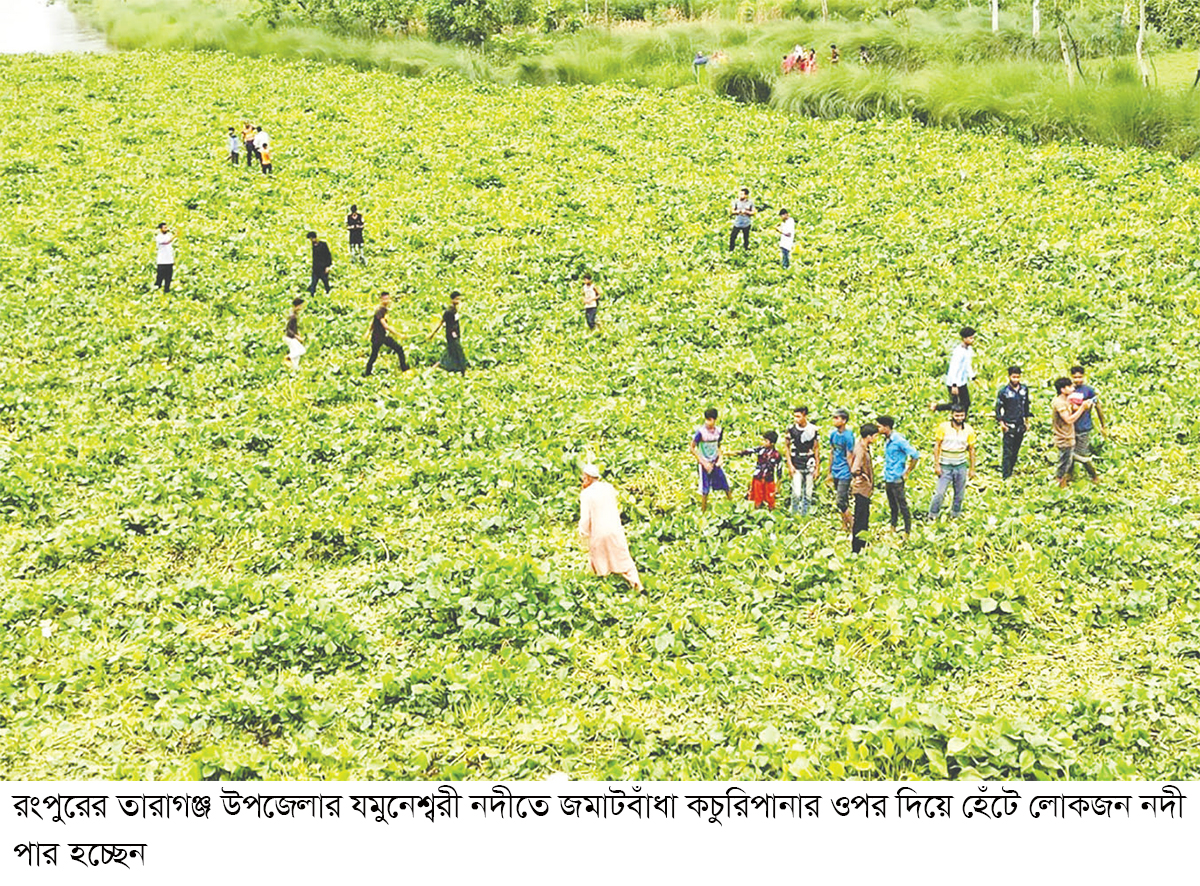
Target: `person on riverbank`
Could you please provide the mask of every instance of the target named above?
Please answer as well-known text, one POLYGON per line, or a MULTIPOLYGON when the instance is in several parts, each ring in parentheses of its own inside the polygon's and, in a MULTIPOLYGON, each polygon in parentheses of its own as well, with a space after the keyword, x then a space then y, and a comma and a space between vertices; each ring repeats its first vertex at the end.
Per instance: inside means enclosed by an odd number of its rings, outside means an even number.
POLYGON ((437 325, 426 339, 426 342, 441 329, 445 328, 446 349, 438 364, 439 368, 449 372, 456 372, 464 375, 469 367, 461 344, 458 311, 461 301, 461 292, 451 291, 449 303, 437 325))
POLYGON ((371 352, 362 377, 367 377, 371 375, 380 351, 386 347, 398 356, 400 372, 406 372, 409 368, 403 348, 394 338, 397 334, 387 321, 387 316, 392 304, 392 298, 389 292, 385 291, 379 295, 379 304, 373 316, 369 331, 371 346, 371 352))
POLYGON ((739 194, 732 202, 730 211, 733 217, 733 221, 729 239, 729 251, 734 251, 736 244, 736 240, 739 235, 742 237, 744 250, 749 251, 749 237, 752 224, 752 219, 756 212, 754 203, 747 188, 741 188, 739 194))
POLYGON ((161 222, 158 227, 158 231, 155 236, 156 248, 156 273, 155 288, 161 288, 165 294, 170 292, 174 269, 175 259, 175 234, 169 230, 166 222, 161 222))
POLYGON ((935 442, 932 462, 938 479, 928 513, 929 520, 936 519, 942 506, 947 489, 953 486, 954 493, 951 514, 952 518, 961 516, 967 480, 975 478, 975 462, 976 433, 966 421, 967 413, 962 404, 956 404, 952 407, 950 420, 940 423, 935 431, 935 442))
POLYGON ((1003 443, 1001 466, 1002 479, 1008 479, 1012 475, 1024 437, 1029 428, 1031 420, 1031 407, 1028 388, 1021 381, 1022 367, 1018 365, 1008 366, 1008 383, 998 390, 995 408, 995 417, 1001 431, 1003 443))
POLYGON ((849 412, 844 409, 837 409, 833 414, 831 419, 834 429, 831 433, 828 441, 830 452, 830 482, 835 492, 835 506, 841 517, 845 532, 852 532, 852 519, 850 511, 850 490, 852 477, 850 459, 856 440, 854 432, 847 427, 849 412))
POLYGON ((885 441, 884 483, 889 510, 890 523, 892 530, 896 530, 900 519, 903 518, 905 538, 911 533, 912 514, 906 498, 906 480, 920 458, 919 453, 907 440, 903 435, 895 431, 895 419, 888 415, 881 415, 875 420, 885 441))
POLYGON ((701 501, 701 512, 707 511, 708 497, 712 491, 724 492, 728 500, 732 500, 732 493, 721 463, 720 445, 723 435, 722 429, 717 426, 718 410, 711 407, 704 412, 704 423, 697 427, 689 443, 689 452, 698 464, 698 491, 701 501))
POLYGON ((239 165, 239 156, 242 145, 242 142, 232 126, 228 128, 227 139, 227 147, 230 164, 236 167, 239 165))
POLYGON ((869 529, 869 515, 874 486, 874 471, 870 447, 879 432, 877 425, 869 422, 861 426, 858 440, 855 444, 851 458, 850 467, 852 478, 851 489, 854 495, 855 504, 852 531, 852 553, 860 553, 868 544, 867 536, 869 529))
POLYGON ((593 282, 591 274, 585 274, 582 281, 582 299, 586 322, 589 330, 598 331, 598 323, 597 319, 598 307, 601 296, 600 290, 593 282))
POLYGON ((1072 396, 1080 402, 1086 400, 1091 402, 1091 408, 1080 417, 1074 426, 1075 436, 1073 459, 1069 475, 1073 479, 1076 464, 1082 464, 1093 483, 1099 482, 1098 474, 1093 462, 1090 440, 1094 428, 1093 413, 1100 426, 1101 433, 1104 437, 1108 437, 1105 417, 1096 390, 1086 383, 1085 369, 1077 364, 1070 371, 1074 390, 1072 396))
POLYGON ((820 474, 820 459, 819 428, 808 420, 808 407, 800 406, 793 409, 793 424, 788 427, 789 449, 786 465, 791 481, 791 512, 803 516, 808 515, 814 496, 815 478, 820 474))
POLYGON ((620 574, 637 591, 645 590, 632 557, 621 521, 616 491, 612 485, 601 480, 599 470, 594 464, 586 464, 581 468, 580 514, 578 532, 582 541, 587 545, 590 571, 597 576, 620 574))
POLYGON ((330 291, 330 273, 332 265, 332 257, 328 244, 319 238, 315 231, 309 231, 306 236, 310 242, 312 251, 312 261, 311 278, 308 291, 310 295, 314 295, 319 281, 322 284, 327 295, 330 291))
POLYGON ((365 267, 367 263, 364 253, 364 220, 356 205, 351 205, 346 219, 349 241, 349 249, 352 260, 356 260, 365 267))
POLYGON ((756 462, 747 498, 753 502, 756 508, 760 508, 765 504, 771 510, 775 509, 777 481, 782 469, 783 457, 777 449, 778 435, 774 430, 767 430, 762 433, 762 445, 734 453, 740 457, 755 455, 756 462))
POLYGON ((273 174, 273 159, 272 150, 269 143, 263 145, 260 151, 260 156, 261 170, 264 175, 269 175, 273 174))
POLYGON ((299 369, 302 356, 307 352, 299 331, 299 316, 305 303, 303 297, 295 297, 292 303, 292 307, 286 322, 284 343, 288 351, 284 358, 284 364, 288 369, 295 371, 299 369))

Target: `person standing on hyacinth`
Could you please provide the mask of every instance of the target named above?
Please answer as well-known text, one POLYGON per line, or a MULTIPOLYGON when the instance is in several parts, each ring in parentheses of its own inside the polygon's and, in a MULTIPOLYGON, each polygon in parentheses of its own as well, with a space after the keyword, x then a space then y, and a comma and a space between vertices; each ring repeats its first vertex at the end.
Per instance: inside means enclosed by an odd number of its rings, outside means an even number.
POLYGON ((786 208, 779 210, 780 222, 776 230, 780 237, 781 264, 784 269, 789 268, 791 251, 793 251, 795 239, 795 220, 789 216, 789 212, 786 208))
POLYGON ((360 262, 363 266, 367 264, 363 250, 364 244, 364 220, 356 205, 351 205, 346 220, 346 226, 348 230, 349 242, 349 249, 352 259, 360 262))
POLYGON ((1021 382, 1022 367, 1018 365, 1008 366, 1008 383, 999 389, 995 407, 995 418, 1002 432, 1003 448, 1001 467, 1002 478, 1007 479, 1011 477, 1025 435, 1029 428, 1031 419, 1031 407, 1028 387, 1021 382))
POLYGON ((875 420, 885 440, 884 482, 890 514, 890 523, 892 530, 896 530, 900 517, 904 522, 904 531, 906 538, 911 531, 912 518, 906 495, 906 481, 920 456, 919 452, 911 445, 903 435, 895 431, 895 419, 888 415, 881 415, 875 420))
POLYGON ((162 288, 164 293, 170 292, 175 260, 175 234, 169 230, 166 222, 161 222, 158 227, 158 232, 155 236, 157 270, 156 275, 155 288, 162 288))
POLYGON ((808 421, 808 407, 800 406, 793 409, 794 422, 787 430, 789 449, 786 465, 791 481, 791 513, 807 516, 814 497, 815 478, 820 474, 820 457, 819 428, 808 421))
POLYGON ((1055 381, 1056 396, 1051 402, 1051 416, 1053 437, 1058 456, 1056 479, 1060 488, 1064 488, 1070 480, 1070 471, 1073 466, 1076 447, 1076 424, 1092 406, 1092 400, 1079 400, 1072 402, 1071 395, 1075 393, 1075 386, 1070 378, 1061 377, 1055 381))
POLYGON ((940 404, 933 402, 929 405, 932 411, 953 411, 956 405, 961 405, 965 413, 969 414, 971 402, 969 384, 974 376, 972 365, 974 353, 973 346, 977 330, 969 326, 964 326, 960 331, 960 344, 954 347, 951 354, 949 367, 945 379, 949 395, 949 402, 940 404))
POLYGON ((227 148, 231 165, 237 167, 239 164, 239 155, 242 143, 232 126, 228 128, 227 141, 227 148))
POLYGON ((975 457, 976 434, 972 427, 966 423, 966 409, 960 405, 955 405, 951 411, 951 419, 939 424, 935 432, 935 442, 932 460, 935 473, 938 478, 928 513, 928 519, 937 519, 947 490, 952 486, 954 492, 951 514, 952 518, 961 516, 967 480, 975 477, 975 457))
POLYGON ((601 294, 599 289, 594 283, 590 274, 584 274, 582 282, 582 298, 588 330, 598 331, 597 313, 601 294))
POLYGON ((441 369, 451 372, 457 372, 464 375, 469 367, 460 340, 460 328, 458 316, 458 309, 461 302, 461 293, 452 290, 448 307, 444 311, 439 322, 425 340, 427 341, 441 329, 445 328, 446 350, 438 364, 441 369))
POLYGON ((852 553, 860 553, 867 545, 867 534, 869 530, 869 515, 874 486, 874 471, 870 447, 879 432, 877 425, 868 422, 861 426, 859 438, 854 447, 851 459, 852 489, 855 503, 852 533, 852 553))
POLYGON ((1077 365, 1071 368, 1071 377, 1074 388, 1072 398, 1073 402, 1089 401, 1092 407, 1083 414, 1074 425, 1075 437, 1073 460, 1069 474, 1073 480, 1076 464, 1082 464, 1094 484, 1100 482, 1092 458, 1090 440, 1094 427, 1092 418, 1093 412, 1100 425, 1102 436, 1108 436, 1105 418, 1096 390, 1086 383, 1085 369, 1081 366, 1077 365))
POLYGON ((638 592, 644 590, 637 568, 630 553, 626 536, 621 521, 616 491, 611 484, 600 480, 600 472, 595 465, 587 464, 582 467, 580 502, 579 536, 587 544, 590 570, 595 575, 621 574, 638 592))
POLYGON ((734 251, 736 244, 736 239, 740 235, 743 241, 744 250, 749 251, 749 238, 752 222, 756 209, 747 188, 742 188, 731 204, 731 213, 733 217, 733 222, 729 240, 729 250, 734 251))
POLYGON ((773 430, 767 430, 762 433, 762 445, 754 448, 740 451, 734 454, 740 457, 752 455, 756 456, 756 464, 747 498, 753 502, 756 508, 761 508, 765 503, 770 510, 774 510, 776 503, 776 491, 777 479, 781 472, 783 459, 777 448, 778 434, 773 430))
POLYGON ((836 492, 836 508, 841 516, 843 527, 846 532, 852 532, 852 519, 850 509, 851 481, 852 477, 850 459, 856 440, 854 432, 847 427, 849 412, 843 408, 833 412, 832 421, 834 428, 829 437, 830 459, 830 482, 836 492))
POLYGON ((701 498, 701 512, 706 511, 708 506, 708 496, 713 491, 724 492, 728 500, 732 500, 732 493, 721 464, 720 444, 723 436, 722 429, 716 425, 718 410, 710 407, 704 414, 704 423, 696 429, 689 444, 689 451, 698 464, 698 492, 701 498))

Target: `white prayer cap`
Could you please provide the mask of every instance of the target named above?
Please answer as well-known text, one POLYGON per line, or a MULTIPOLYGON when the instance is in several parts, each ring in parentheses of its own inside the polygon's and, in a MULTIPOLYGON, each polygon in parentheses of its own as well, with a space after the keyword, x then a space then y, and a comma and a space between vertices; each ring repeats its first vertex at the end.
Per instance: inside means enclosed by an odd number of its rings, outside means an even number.
POLYGON ((581 470, 584 475, 598 479, 600 476, 600 470, 593 464, 589 463, 583 465, 581 470))

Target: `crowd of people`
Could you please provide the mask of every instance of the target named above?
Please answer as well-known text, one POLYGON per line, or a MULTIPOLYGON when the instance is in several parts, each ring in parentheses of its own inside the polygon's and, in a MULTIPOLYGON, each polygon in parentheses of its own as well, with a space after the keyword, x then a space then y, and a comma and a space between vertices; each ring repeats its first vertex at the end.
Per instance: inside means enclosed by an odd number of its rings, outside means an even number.
MULTIPOLYGON (((862 424, 855 435, 847 409, 833 410, 826 445, 829 456, 828 475, 822 472, 821 429, 811 421, 808 407, 797 406, 780 450, 781 435, 772 428, 762 432, 760 445, 731 453, 735 457, 753 457, 754 465, 746 497, 758 507, 776 508, 778 482, 788 474, 791 512, 800 516, 810 515, 822 477, 832 486, 834 507, 856 553, 866 546, 871 504, 877 481, 872 449, 882 436, 884 485, 891 527, 910 534, 913 519, 905 484, 922 455, 896 427, 895 417, 884 414, 862 424)), ((949 411, 949 418, 937 424, 933 434, 932 469, 938 479, 925 518, 937 520, 947 494, 952 491, 951 517, 961 516, 968 481, 976 476, 977 431, 968 423, 976 330, 963 326, 944 379, 949 400, 929 402, 930 411, 949 411)), ((1102 434, 1107 432, 1096 389, 1087 385, 1084 368, 1074 365, 1069 376, 1058 378, 1049 410, 1057 455, 1056 482, 1065 488, 1079 465, 1098 483, 1090 445, 1094 414, 1102 434)), ((635 588, 643 589, 621 526, 615 490, 600 479, 598 469, 589 463, 583 470, 579 532, 588 543, 590 567, 595 574, 621 573, 635 588)), ((1001 477, 1010 479, 1033 416, 1028 388, 1022 381, 1022 367, 1013 364, 995 398, 994 417, 1002 436, 1001 477)), ((713 492, 732 500, 732 488, 725 472, 717 409, 709 408, 689 441, 689 452, 697 464, 700 510, 706 511, 713 492)), ((367 331, 371 349, 362 376, 371 376, 382 349, 395 353, 401 373, 410 369, 399 334, 387 319, 393 303, 390 292, 382 292, 367 331)), ((469 367, 461 344, 460 295, 456 290, 425 342, 444 329, 447 346, 437 365, 446 371, 464 373, 469 367)), ((239 165, 239 146, 246 149, 248 168, 255 157, 270 174, 269 139, 261 127, 244 122, 240 138, 229 128, 230 163, 239 165)), ((306 352, 300 319, 306 299, 295 297, 284 324, 285 367, 297 371, 306 352)), ((749 251, 751 226, 758 210, 746 187, 732 199, 729 250, 735 250, 739 237, 749 251)), ((331 292, 332 251, 314 230, 308 232, 312 261, 308 293, 313 297, 319 284, 331 292)), ((164 221, 156 232, 157 270, 155 286, 169 293, 173 277, 176 235, 164 221)), ((354 204, 345 218, 351 258, 365 267, 364 217, 354 204)), ((589 273, 582 276, 582 304, 587 328, 598 333, 601 290, 589 273)), ((795 223, 787 209, 778 210, 781 266, 788 269, 795 240, 795 223)))

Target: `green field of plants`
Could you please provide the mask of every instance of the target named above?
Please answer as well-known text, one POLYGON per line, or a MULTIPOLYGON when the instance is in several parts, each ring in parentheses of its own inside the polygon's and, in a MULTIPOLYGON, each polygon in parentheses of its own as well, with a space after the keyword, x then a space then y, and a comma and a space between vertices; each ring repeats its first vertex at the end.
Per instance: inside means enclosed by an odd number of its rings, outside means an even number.
POLYGON ((1151 27, 1146 38, 1147 81, 1144 85, 1133 56, 1138 33, 1136 10, 1085 0, 1048 7, 1038 37, 1031 36, 1030 7, 1006 2, 993 31, 988 5, 964 6, 956 0, 875 3, 868 0, 731 3, 620 0, 599 4, 569 0, 77 0, 69 0, 119 48, 223 50, 243 56, 342 62, 410 77, 455 77, 498 84, 621 84, 712 93, 798 115, 825 118, 909 118, 931 126, 1008 134, 1029 142, 1072 142, 1162 150, 1186 159, 1200 154, 1200 94, 1193 89, 1198 65, 1195 0, 1150 0, 1151 27), (781 58, 797 44, 820 49, 818 72, 813 76, 781 75, 781 58), (690 63, 696 54, 721 51, 727 61, 695 71, 690 63), (830 43, 839 45, 842 61, 836 69, 827 62, 830 43), (1071 64, 1068 78, 1058 26, 1061 22, 1071 64), (869 64, 859 64, 859 49, 867 51, 869 64))
MULTIPOLYGON (((213 54, 133 52, 110 56, 0 59, 0 184, 8 211, 0 229, 0 625, 0 770, 9 778, 535 778, 562 771, 576 778, 1196 778, 1200 772, 1200 472, 1197 461, 1200 172, 1167 154, 1016 142, 892 121, 811 121, 704 97, 603 87, 499 86, 213 54), (979 414, 981 468, 962 521, 918 525, 907 544, 888 534, 880 491, 869 548, 854 558, 825 492, 809 520, 720 501, 700 516, 685 444, 705 407, 719 406, 729 448, 749 446, 803 402, 820 418, 842 405, 860 422, 885 411, 927 456, 948 348, 962 322, 979 327, 976 398, 985 407, 1008 362, 1024 363, 1037 419, 1012 483, 999 482, 999 433, 979 414), (1078 360, 1086 363, 1112 423, 1097 487, 1053 488, 1046 383, 1078 360), (579 461, 594 458, 618 488, 647 595, 589 575, 575 535, 579 461), (314 296, 303 319, 309 350, 299 374, 282 369, 284 312, 308 282, 308 228, 327 234, 334 251, 333 293, 314 296), (369 312, 381 288, 398 294, 393 316, 418 371, 402 375, 387 358, 364 380, 369 312), (430 368, 441 346, 421 344, 452 287, 464 291, 463 343, 475 369, 463 379, 430 368), (273 135, 275 176, 225 165, 223 131, 248 116, 273 135), (725 253, 729 197, 745 184, 764 208, 750 255, 725 253), (153 290, 153 228, 164 219, 180 234, 174 291, 153 290), (802 220, 789 273, 762 221, 784 205, 802 220), (351 266, 340 229, 348 203, 365 211, 369 267, 351 266), (606 294, 599 337, 584 330, 578 279, 590 271, 606 294)), ((934 483, 927 457, 910 481, 910 500, 924 508, 934 483)), ((733 483, 744 490, 751 463, 730 459, 733 483)))

